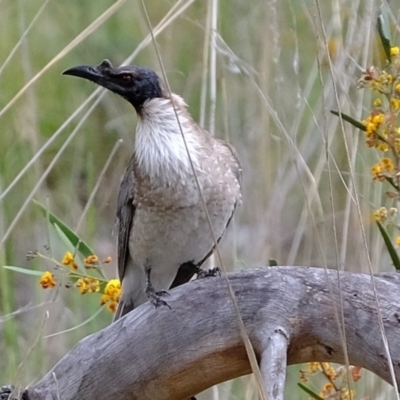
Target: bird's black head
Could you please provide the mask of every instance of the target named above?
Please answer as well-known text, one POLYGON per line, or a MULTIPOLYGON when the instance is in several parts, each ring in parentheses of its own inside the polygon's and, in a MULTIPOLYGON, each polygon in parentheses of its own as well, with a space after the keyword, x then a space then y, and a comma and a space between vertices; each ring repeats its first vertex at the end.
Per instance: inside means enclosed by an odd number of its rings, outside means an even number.
POLYGON ((125 66, 118 68, 114 68, 109 60, 104 60, 99 66, 90 66, 84 65, 71 68, 63 72, 64 75, 70 75, 80 77, 91 81, 102 86, 123 97, 133 105, 138 113, 140 113, 144 102, 152 98, 163 97, 163 93, 158 75, 152 70, 146 67, 134 66, 125 66))

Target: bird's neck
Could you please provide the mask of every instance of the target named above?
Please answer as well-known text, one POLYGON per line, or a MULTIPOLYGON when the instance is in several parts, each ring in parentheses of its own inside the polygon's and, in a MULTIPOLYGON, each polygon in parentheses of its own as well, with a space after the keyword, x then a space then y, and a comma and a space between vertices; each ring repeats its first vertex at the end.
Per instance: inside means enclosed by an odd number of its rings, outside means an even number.
POLYGON ((138 122, 136 135, 135 146, 136 161, 141 173, 145 174, 153 181, 168 184, 185 181, 194 176, 187 149, 190 153, 190 157, 195 168, 200 168, 200 160, 202 149, 199 130, 186 109, 186 105, 179 96, 173 95, 173 99, 156 98, 145 102, 138 122), (183 131, 185 142, 182 136, 183 131))

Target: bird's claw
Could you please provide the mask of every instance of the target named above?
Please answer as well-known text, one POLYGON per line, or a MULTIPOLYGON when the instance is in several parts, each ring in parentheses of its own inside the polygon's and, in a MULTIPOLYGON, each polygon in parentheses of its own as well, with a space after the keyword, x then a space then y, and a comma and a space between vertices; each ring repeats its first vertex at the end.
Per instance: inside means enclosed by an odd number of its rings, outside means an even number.
POLYGON ((210 277, 221 276, 221 270, 219 267, 216 267, 206 270, 199 269, 198 274, 198 279, 200 279, 210 277))
POLYGON ((170 294, 167 291, 163 290, 156 292, 152 286, 148 286, 146 289, 146 294, 149 299, 150 302, 157 308, 161 306, 165 306, 171 309, 171 308, 167 302, 161 299, 161 296, 165 296, 170 294))
POLYGON ((158 291, 154 293, 158 296, 170 296, 170 293, 169 292, 165 290, 160 290, 162 291, 158 291))
POLYGON ((153 304, 155 308, 157 308, 161 306, 165 306, 171 309, 171 308, 167 302, 161 299, 159 292, 153 292, 149 294, 147 294, 151 303, 153 304))

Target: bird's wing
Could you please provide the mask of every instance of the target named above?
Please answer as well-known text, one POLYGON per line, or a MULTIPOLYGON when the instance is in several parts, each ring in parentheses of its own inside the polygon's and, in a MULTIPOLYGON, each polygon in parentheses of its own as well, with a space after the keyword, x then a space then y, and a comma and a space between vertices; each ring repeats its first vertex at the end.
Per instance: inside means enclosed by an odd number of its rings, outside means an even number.
POLYGON ((121 182, 118 198, 117 211, 118 235, 118 271, 120 280, 123 280, 125 273, 127 264, 129 260, 129 239, 136 207, 133 205, 134 193, 134 186, 135 182, 134 175, 134 154, 129 162, 121 182))

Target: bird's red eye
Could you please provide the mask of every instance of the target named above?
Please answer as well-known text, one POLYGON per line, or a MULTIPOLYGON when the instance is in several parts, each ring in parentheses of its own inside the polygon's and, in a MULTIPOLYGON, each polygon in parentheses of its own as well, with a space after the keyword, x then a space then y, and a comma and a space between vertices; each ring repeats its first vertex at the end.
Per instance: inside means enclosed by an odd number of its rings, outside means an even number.
POLYGON ((126 83, 130 83, 132 80, 132 76, 129 74, 125 74, 121 75, 122 80, 126 83))

